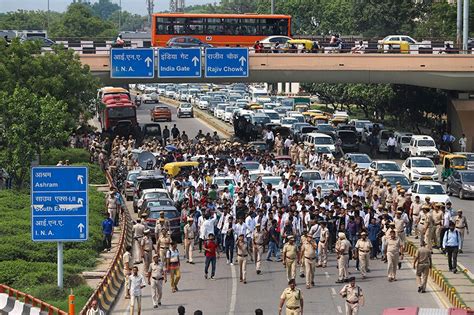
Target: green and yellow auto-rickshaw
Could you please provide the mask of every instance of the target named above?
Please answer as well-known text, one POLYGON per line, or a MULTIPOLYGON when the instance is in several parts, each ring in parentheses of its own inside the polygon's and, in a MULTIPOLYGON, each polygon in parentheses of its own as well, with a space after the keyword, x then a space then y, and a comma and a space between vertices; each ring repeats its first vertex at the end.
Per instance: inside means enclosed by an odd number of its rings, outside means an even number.
POLYGON ((451 175, 455 169, 458 170, 463 170, 467 169, 467 159, 466 157, 462 155, 452 154, 446 154, 443 158, 443 162, 442 179, 443 181, 451 175))

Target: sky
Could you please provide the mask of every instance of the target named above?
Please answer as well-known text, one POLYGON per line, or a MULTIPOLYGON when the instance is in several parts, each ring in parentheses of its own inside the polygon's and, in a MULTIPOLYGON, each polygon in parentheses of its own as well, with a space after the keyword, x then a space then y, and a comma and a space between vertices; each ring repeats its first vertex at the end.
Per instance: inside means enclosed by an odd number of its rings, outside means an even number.
MULTIPOLYGON (((48 0, 0 0, 0 12, 15 11, 19 9, 28 10, 47 10, 47 4, 48 0)), ((123 9, 133 13, 144 15, 146 14, 146 0, 121 0, 123 9)), ((50 6, 50 10, 55 11, 63 12, 72 1, 73 0, 49 0, 50 6)), ((169 8, 169 0, 154 0, 155 8, 155 12, 166 10, 169 8)), ((218 2, 218 0, 185 0, 187 6, 188 5, 201 4, 218 2)), ((110 0, 118 4, 120 0, 110 0)), ((90 1, 94 3, 94 0, 90 1)))

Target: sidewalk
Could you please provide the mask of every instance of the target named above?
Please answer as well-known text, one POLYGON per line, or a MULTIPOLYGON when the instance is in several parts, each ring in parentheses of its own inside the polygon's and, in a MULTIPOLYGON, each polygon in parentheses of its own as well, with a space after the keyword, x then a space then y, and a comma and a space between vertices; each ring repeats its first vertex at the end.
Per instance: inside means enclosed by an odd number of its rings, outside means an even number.
MULTIPOLYGON (((433 249, 432 261, 433 267, 430 273, 430 279, 434 281, 447 297, 451 304, 455 307, 467 308, 474 309, 474 278, 471 272, 458 263, 458 272, 455 274, 449 270, 447 256, 437 249, 433 249)), ((412 257, 416 252, 416 250, 419 246, 419 240, 412 236, 408 237, 407 251, 412 257)), ((461 253, 458 258, 463 255, 461 253)))

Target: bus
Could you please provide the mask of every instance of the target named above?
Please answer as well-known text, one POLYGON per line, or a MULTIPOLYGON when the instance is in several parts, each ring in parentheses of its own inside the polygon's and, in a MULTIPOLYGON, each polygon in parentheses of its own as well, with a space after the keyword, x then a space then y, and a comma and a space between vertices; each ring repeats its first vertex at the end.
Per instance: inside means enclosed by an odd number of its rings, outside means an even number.
POLYGON ((285 15, 236 14, 199 14, 177 13, 159 13, 153 14, 152 25, 152 45, 155 47, 164 47, 170 38, 181 36, 190 36, 217 47, 221 46, 246 47, 252 46, 257 41, 275 35, 291 37, 291 16, 285 15))

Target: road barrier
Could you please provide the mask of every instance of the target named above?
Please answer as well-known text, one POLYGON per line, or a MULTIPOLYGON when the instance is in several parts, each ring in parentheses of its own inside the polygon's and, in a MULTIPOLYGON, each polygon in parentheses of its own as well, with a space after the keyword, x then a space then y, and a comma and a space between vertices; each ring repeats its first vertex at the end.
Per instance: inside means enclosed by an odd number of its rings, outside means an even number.
MULTIPOLYGON (((444 275, 442 271, 434 267, 432 267, 429 272, 429 276, 433 281, 433 282, 437 284, 446 296, 452 305, 456 308, 470 309, 463 300, 460 296, 455 287, 452 286, 444 275)), ((417 248, 413 242, 407 240, 405 250, 408 254, 414 258, 416 254, 417 248)))
MULTIPOLYGON (((121 232, 117 250, 112 262, 109 267, 104 278, 100 282, 97 286, 94 292, 85 305, 79 314, 85 315, 88 309, 90 308, 92 301, 97 300, 99 306, 104 312, 108 313, 112 307, 124 282, 125 278, 123 271, 123 264, 122 257, 127 246, 132 245, 132 219, 128 210, 124 203, 121 218, 121 232)), ((112 177, 108 171, 106 171, 106 177, 110 187, 115 187, 112 177)))
POLYGON ((67 313, 45 302, 30 295, 14 289, 4 284, 0 284, 0 314, 24 314, 22 315, 30 314, 53 315, 67 315, 67 313))

